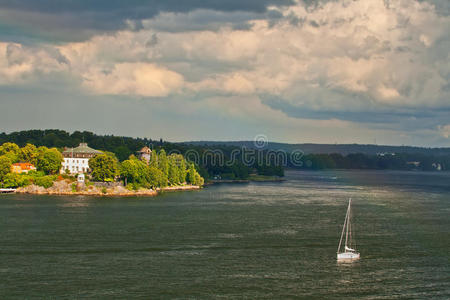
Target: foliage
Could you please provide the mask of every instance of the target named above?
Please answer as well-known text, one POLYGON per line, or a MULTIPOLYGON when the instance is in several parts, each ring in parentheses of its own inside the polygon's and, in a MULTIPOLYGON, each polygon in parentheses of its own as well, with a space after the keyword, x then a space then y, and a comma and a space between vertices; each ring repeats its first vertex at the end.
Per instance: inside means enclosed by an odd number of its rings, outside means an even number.
POLYGON ((191 162, 189 167, 188 174, 188 182, 193 185, 196 185, 201 186, 204 184, 204 180, 196 170, 194 164, 192 163, 191 162))
POLYGON ((154 189, 160 187, 166 187, 167 185, 168 179, 162 171, 154 167, 149 166, 147 174, 147 179, 150 186, 150 188, 154 189))
POLYGON ((179 184, 179 171, 175 161, 173 158, 174 157, 170 157, 168 164, 169 165, 168 170, 168 178, 169 184, 174 186, 179 184))
POLYGON ((164 149, 161 149, 159 153, 158 154, 158 167, 167 177, 169 174, 169 161, 168 161, 166 153, 164 149))
POLYGON ((18 157, 20 161, 32 163, 34 165, 36 165, 37 161, 37 158, 38 154, 36 146, 33 145, 28 143, 26 146, 22 147, 18 153, 18 157))
POLYGON ((150 167, 157 168, 158 168, 159 165, 158 160, 158 156, 156 152, 156 151, 152 153, 150 157, 150 161, 149 163, 150 167))
POLYGON ((438 156, 434 156, 419 154, 396 153, 392 154, 376 155, 368 155, 360 153, 355 153, 344 156, 340 154, 311 154, 303 156, 302 164, 293 166, 292 167, 303 169, 317 170, 326 169, 366 169, 383 170, 387 169, 404 170, 414 170, 431 171, 440 169, 443 170, 450 170, 450 156, 446 155, 438 156))
POLYGON ((140 170, 145 167, 140 164, 144 164, 144 163, 135 158, 131 157, 131 159, 126 160, 122 162, 121 167, 121 172, 120 170, 121 175, 126 181, 128 183, 134 182, 138 182, 142 181, 142 178, 143 172, 140 170))
POLYGON ((21 176, 18 174, 12 173, 8 173, 3 179, 3 184, 5 188, 13 188, 26 186, 30 184, 31 184, 30 178, 27 176, 21 176))
POLYGON ((20 149, 19 146, 14 143, 8 142, 7 142, 0 146, 0 156, 5 156, 13 163, 17 162, 19 158, 18 154, 20 149))
POLYGON ((8 156, 2 155, 4 156, 0 156, 0 181, 3 181, 4 177, 11 171, 11 161, 8 156))
MULTIPOLYGON (((164 187, 168 185, 178 185, 185 182, 186 172, 186 163, 184 157, 179 154, 174 154, 167 156, 164 150, 161 150, 158 154, 155 150, 152 154, 150 164, 150 165, 143 161, 137 159, 134 155, 130 156, 130 159, 123 161, 121 165, 121 175, 127 184, 131 184, 134 188, 137 184, 139 187, 154 188, 164 187)), ((202 181, 198 178, 196 178, 198 182, 202 181)))
POLYGON ((37 166, 36 164, 37 169, 46 173, 47 174, 55 174, 60 170, 62 161, 63 161, 63 157, 62 155, 56 148, 48 149, 41 147, 37 149, 39 153, 37 159, 37 166))
POLYGON ((118 160, 116 159, 114 154, 99 154, 89 160, 89 166, 92 170, 91 176, 94 181, 112 181, 115 177, 119 175, 119 171, 118 160))
POLYGON ((53 186, 53 183, 56 178, 54 177, 56 176, 44 176, 42 177, 36 177, 34 183, 39 186, 41 186, 45 188, 49 188, 49 187, 53 186))

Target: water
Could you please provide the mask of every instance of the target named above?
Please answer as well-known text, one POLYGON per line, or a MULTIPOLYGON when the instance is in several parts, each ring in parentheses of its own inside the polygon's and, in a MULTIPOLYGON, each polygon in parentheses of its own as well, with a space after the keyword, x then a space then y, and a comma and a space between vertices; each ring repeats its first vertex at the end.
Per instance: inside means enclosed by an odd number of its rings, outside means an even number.
POLYGON ((154 198, 58 197, 54 196, 0 195, 0 299, 58 298, 151 299, 282 299, 305 298, 418 299, 446 299, 450 298, 450 173, 334 171, 330 172, 287 172, 287 182, 276 183, 226 184, 207 187, 201 191, 170 193, 154 198), (351 264, 336 264, 336 250, 349 196, 353 198, 354 230, 361 261, 351 264))

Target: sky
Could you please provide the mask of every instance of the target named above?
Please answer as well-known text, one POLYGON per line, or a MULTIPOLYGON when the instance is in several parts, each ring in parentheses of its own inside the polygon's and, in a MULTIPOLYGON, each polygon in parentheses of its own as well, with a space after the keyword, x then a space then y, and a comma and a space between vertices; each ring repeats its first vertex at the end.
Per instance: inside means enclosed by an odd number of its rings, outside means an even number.
POLYGON ((450 147, 450 0, 349 0, 335 1, 303 0, 77 0, 0 0, 0 132, 9 132, 28 129, 88 130, 97 133, 180 141, 201 140, 251 140, 256 136, 266 136, 269 141, 296 143, 346 143, 429 146, 450 147))

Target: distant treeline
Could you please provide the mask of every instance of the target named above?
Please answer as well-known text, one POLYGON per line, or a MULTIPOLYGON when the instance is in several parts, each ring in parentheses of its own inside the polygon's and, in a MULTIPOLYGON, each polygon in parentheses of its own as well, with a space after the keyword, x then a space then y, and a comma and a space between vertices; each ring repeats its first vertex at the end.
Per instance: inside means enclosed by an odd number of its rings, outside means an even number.
POLYGON ((394 154, 375 155, 357 154, 350 154, 346 155, 336 154, 309 154, 304 156, 301 161, 301 166, 290 163, 289 167, 304 169, 320 170, 323 169, 372 169, 381 170, 385 169, 404 170, 411 170, 434 171, 438 170, 443 171, 450 171, 450 155, 441 156, 404 153, 396 153, 394 154))
POLYGON ((197 164, 200 175, 207 180, 217 175, 224 179, 247 179, 252 173, 256 173, 260 175, 277 176, 284 176, 284 168, 279 164, 274 161, 255 161, 255 163, 247 164, 243 162, 242 155, 232 156, 231 152, 238 147, 232 146, 215 146, 211 147, 196 145, 188 145, 168 142, 161 140, 155 140, 144 138, 137 138, 108 135, 99 135, 86 131, 77 131, 70 133, 63 130, 53 129, 49 130, 31 130, 8 133, 0 133, 0 144, 7 142, 12 142, 22 147, 29 143, 38 146, 55 147, 62 150, 65 147, 74 147, 78 146, 80 142, 88 143, 89 146, 95 149, 114 153, 121 162, 128 159, 130 155, 134 154, 144 146, 148 146, 153 150, 159 151, 163 148, 168 154, 177 153, 185 155, 188 151, 198 155, 188 155, 187 159, 191 158, 197 164), (222 154, 218 157, 217 149, 222 154), (216 151, 214 155, 212 151, 216 151))
MULTIPOLYGON (((29 143, 40 146, 63 148, 64 147, 75 147, 84 141, 92 148, 114 153, 120 161, 126 160, 144 146, 148 146, 153 150, 159 151, 163 148, 168 154, 177 153, 185 155, 187 160, 194 161, 201 176, 207 180, 218 175, 223 179, 247 179, 252 173, 271 176, 284 176, 284 167, 312 170, 331 169, 373 169, 418 170, 431 171, 435 170, 450 171, 450 155, 436 155, 416 153, 397 153, 380 155, 362 154, 308 154, 303 156, 300 164, 294 164, 288 159, 284 163, 273 158, 267 159, 265 155, 260 156, 264 159, 251 162, 243 158, 243 152, 235 151, 242 148, 235 145, 225 144, 203 144, 199 143, 191 144, 172 143, 161 140, 155 140, 144 138, 137 138, 107 135, 98 135, 87 131, 70 133, 62 130, 51 129, 53 130, 32 130, 9 133, 0 133, 0 144, 7 142, 13 142, 22 147, 29 143), (197 155, 188 155, 193 153, 197 155)), ((288 152, 286 157, 290 157, 288 152)))

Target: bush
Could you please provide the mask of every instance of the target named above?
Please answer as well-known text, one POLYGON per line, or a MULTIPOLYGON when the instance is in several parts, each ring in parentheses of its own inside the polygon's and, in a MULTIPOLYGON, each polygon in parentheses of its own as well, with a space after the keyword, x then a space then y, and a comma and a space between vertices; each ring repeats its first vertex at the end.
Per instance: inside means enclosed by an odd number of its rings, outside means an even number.
POLYGON ((54 180, 53 176, 45 176, 41 177, 36 177, 34 183, 39 186, 41 186, 45 188, 49 188, 49 187, 53 186, 53 182, 54 180))
POLYGON ((137 183, 130 183, 128 184, 127 184, 126 188, 131 191, 136 191, 140 189, 141 187, 141 185, 137 183))
POLYGON ((14 173, 9 173, 4 177, 3 186, 6 188, 13 188, 26 186, 31 184, 30 178, 26 176, 22 176, 14 173))

